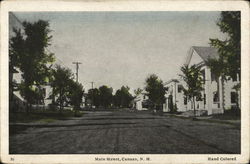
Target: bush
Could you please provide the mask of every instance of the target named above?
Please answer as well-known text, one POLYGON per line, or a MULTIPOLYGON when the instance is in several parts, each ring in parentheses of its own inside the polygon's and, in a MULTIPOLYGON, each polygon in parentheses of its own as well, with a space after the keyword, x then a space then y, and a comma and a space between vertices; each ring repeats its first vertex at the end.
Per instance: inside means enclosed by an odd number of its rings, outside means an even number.
POLYGON ((228 110, 225 110, 224 114, 227 115, 236 116, 240 116, 241 114, 241 110, 239 108, 232 106, 234 107, 230 107, 232 108, 228 110))
POLYGON ((77 110, 77 112, 76 110, 74 116, 77 117, 82 117, 83 115, 83 113, 77 110))
POLYGON ((176 104, 174 104, 170 106, 170 113, 177 113, 177 111, 178 109, 176 104))

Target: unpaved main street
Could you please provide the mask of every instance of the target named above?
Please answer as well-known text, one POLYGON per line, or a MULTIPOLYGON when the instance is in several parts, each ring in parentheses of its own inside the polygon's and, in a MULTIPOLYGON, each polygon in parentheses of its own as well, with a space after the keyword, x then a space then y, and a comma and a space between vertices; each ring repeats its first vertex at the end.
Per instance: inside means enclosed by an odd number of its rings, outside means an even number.
POLYGON ((152 114, 127 112, 88 112, 82 117, 62 120, 47 124, 40 125, 30 124, 25 125, 27 129, 14 135, 10 136, 10 154, 93 154, 107 154, 111 153, 118 154, 142 154, 190 154, 235 153, 240 154, 240 127, 234 125, 201 121, 193 121, 190 119, 184 119, 167 116, 157 116, 152 114))

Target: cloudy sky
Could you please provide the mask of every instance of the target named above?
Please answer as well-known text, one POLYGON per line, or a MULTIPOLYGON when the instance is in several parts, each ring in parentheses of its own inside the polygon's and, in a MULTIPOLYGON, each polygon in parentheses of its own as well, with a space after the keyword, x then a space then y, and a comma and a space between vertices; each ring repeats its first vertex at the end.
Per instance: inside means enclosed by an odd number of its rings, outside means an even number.
POLYGON ((145 86, 145 79, 150 74, 155 73, 165 82, 173 78, 177 78, 179 73, 180 68, 184 63, 187 53, 191 46, 209 46, 209 38, 223 38, 225 37, 220 31, 216 24, 221 12, 42 12, 33 13, 29 12, 15 12, 14 14, 22 21, 28 21, 32 22, 41 19, 49 21, 53 37, 52 43, 50 51, 55 53, 56 57, 58 63, 75 71, 75 66, 72 62, 77 61, 81 62, 79 73, 79 80, 87 90, 91 87, 91 81, 93 81, 95 87, 106 85, 113 87, 115 91, 123 85, 128 85, 131 89, 142 88, 145 86))

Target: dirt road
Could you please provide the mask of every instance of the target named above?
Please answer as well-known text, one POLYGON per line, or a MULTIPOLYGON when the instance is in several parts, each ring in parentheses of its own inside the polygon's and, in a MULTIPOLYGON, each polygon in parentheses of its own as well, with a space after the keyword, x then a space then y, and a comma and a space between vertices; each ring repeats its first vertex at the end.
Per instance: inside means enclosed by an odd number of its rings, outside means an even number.
POLYGON ((29 128, 10 137, 10 153, 13 154, 90 154, 114 154, 189 154, 201 154, 240 153, 240 127, 232 125, 217 123, 213 123, 202 121, 193 121, 189 119, 184 119, 167 116, 160 116, 144 113, 120 112, 88 112, 82 117, 59 121, 43 125, 24 125, 29 128))

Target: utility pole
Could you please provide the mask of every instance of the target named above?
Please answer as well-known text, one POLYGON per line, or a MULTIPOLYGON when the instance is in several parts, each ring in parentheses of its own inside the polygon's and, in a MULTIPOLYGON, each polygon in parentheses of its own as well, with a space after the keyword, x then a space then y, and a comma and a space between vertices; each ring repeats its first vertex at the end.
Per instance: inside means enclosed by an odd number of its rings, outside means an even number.
POLYGON ((93 96, 94 92, 93 94, 93 88, 94 82, 90 82, 92 87, 92 93, 91 97, 92 95, 91 108, 93 108, 94 94, 93 96))
POLYGON ((78 74, 79 64, 83 64, 80 62, 73 62, 73 64, 76 64, 76 82, 78 82, 78 74))

